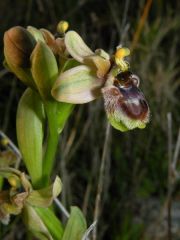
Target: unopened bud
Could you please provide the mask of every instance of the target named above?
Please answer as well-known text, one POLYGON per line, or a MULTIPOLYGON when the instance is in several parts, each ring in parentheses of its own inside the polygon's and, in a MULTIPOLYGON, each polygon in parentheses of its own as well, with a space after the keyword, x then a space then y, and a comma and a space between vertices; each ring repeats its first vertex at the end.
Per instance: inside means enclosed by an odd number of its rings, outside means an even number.
POLYGON ((69 23, 66 21, 60 21, 57 26, 57 31, 62 34, 63 34, 67 31, 69 27, 69 23))
POLYGON ((29 67, 30 65, 30 56, 35 46, 36 42, 32 35, 24 28, 19 26, 15 26, 17 27, 14 27, 5 32, 4 37, 4 52, 6 60, 8 64, 8 65, 12 65, 16 67, 29 67))

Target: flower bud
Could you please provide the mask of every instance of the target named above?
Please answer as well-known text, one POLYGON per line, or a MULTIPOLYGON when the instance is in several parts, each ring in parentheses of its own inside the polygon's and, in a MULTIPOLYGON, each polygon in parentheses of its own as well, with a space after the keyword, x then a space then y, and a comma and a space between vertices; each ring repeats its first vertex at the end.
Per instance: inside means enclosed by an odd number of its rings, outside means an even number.
POLYGON ((60 21, 57 26, 57 31, 62 34, 63 34, 67 31, 69 27, 69 23, 66 21, 60 21))
POLYGON ((17 26, 15 27, 14 27, 5 32, 4 37, 4 52, 6 60, 8 64, 8 65, 12 65, 16 67, 29 67, 30 65, 30 56, 36 43, 34 38, 33 37, 27 30, 22 27, 18 26, 17 26))

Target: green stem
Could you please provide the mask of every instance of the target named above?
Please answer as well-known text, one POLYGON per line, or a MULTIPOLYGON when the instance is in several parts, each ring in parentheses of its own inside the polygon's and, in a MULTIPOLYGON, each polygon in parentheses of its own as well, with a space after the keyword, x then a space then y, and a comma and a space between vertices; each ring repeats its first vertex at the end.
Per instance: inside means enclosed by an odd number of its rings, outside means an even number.
POLYGON ((49 182, 51 173, 53 168, 55 156, 58 142, 59 136, 59 134, 55 132, 54 134, 53 131, 50 131, 47 140, 46 151, 44 156, 43 163, 43 177, 44 185, 47 186, 49 182))
POLYGON ((50 180, 51 173, 54 165, 55 156, 59 137, 60 132, 61 133, 68 118, 73 109, 73 105, 71 104, 64 103, 60 103, 53 101, 46 101, 45 104, 45 109, 47 116, 48 122, 49 134, 47 138, 47 142, 46 149, 43 161, 43 176, 44 186, 47 186, 50 180))
POLYGON ((2 190, 3 184, 3 177, 0 176, 0 192, 2 190))

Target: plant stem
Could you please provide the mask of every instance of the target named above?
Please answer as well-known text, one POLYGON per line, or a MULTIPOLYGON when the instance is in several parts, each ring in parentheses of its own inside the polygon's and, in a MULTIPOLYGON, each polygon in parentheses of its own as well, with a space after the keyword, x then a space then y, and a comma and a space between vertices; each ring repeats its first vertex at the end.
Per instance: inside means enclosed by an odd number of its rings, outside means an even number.
POLYGON ((172 172, 172 138, 172 114, 170 112, 167 114, 168 132, 168 196, 167 213, 167 220, 168 240, 172 240, 172 231, 171 233, 172 221, 171 211, 172 205, 172 195, 173 189, 172 172))
MULTIPOLYGON (((104 143, 102 156, 100 168, 99 175, 97 190, 96 198, 95 202, 94 217, 94 222, 98 223, 100 212, 102 196, 104 184, 104 178, 106 163, 108 148, 109 150, 110 130, 111 128, 109 123, 107 123, 106 130, 105 139, 104 143)), ((95 240, 97 239, 97 224, 95 224, 95 226, 93 230, 93 235, 92 239, 95 240)))
POLYGON ((152 4, 152 0, 147 0, 144 7, 143 12, 140 18, 137 28, 136 32, 135 32, 131 46, 131 54, 132 52, 135 48, 137 44, 141 33, 144 26, 145 22, 147 18, 152 4))
POLYGON ((44 184, 46 187, 49 183, 50 177, 54 163, 55 156, 58 142, 59 136, 59 134, 54 132, 54 133, 50 131, 47 140, 46 150, 43 161, 43 178, 44 184))
POLYGON ((71 104, 63 103, 59 103, 52 100, 53 101, 46 101, 44 105, 45 105, 45 109, 47 116, 48 122, 49 134, 47 138, 47 143, 43 161, 43 176, 44 186, 46 186, 49 184, 50 178, 54 163, 57 146, 59 138, 59 134, 61 133, 68 118, 73 109, 73 105, 71 104))

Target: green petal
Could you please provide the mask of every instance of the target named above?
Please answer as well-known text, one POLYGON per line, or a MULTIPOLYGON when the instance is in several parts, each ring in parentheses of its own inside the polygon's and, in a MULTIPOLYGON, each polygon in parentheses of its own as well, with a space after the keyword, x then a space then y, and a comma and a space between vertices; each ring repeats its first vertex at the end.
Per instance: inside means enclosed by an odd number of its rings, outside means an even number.
POLYGON ((103 83, 101 79, 98 79, 89 67, 85 66, 77 66, 61 74, 55 83, 52 89, 52 95, 57 101, 70 103, 79 104, 86 103, 91 101, 95 99, 99 96, 100 96, 100 89, 103 83))
POLYGON ((65 44, 67 49, 71 56, 77 60, 78 61, 82 63, 83 63, 84 56, 85 57, 94 54, 89 47, 85 44, 83 40, 80 36, 79 34, 74 31, 68 31, 65 35, 65 44))

